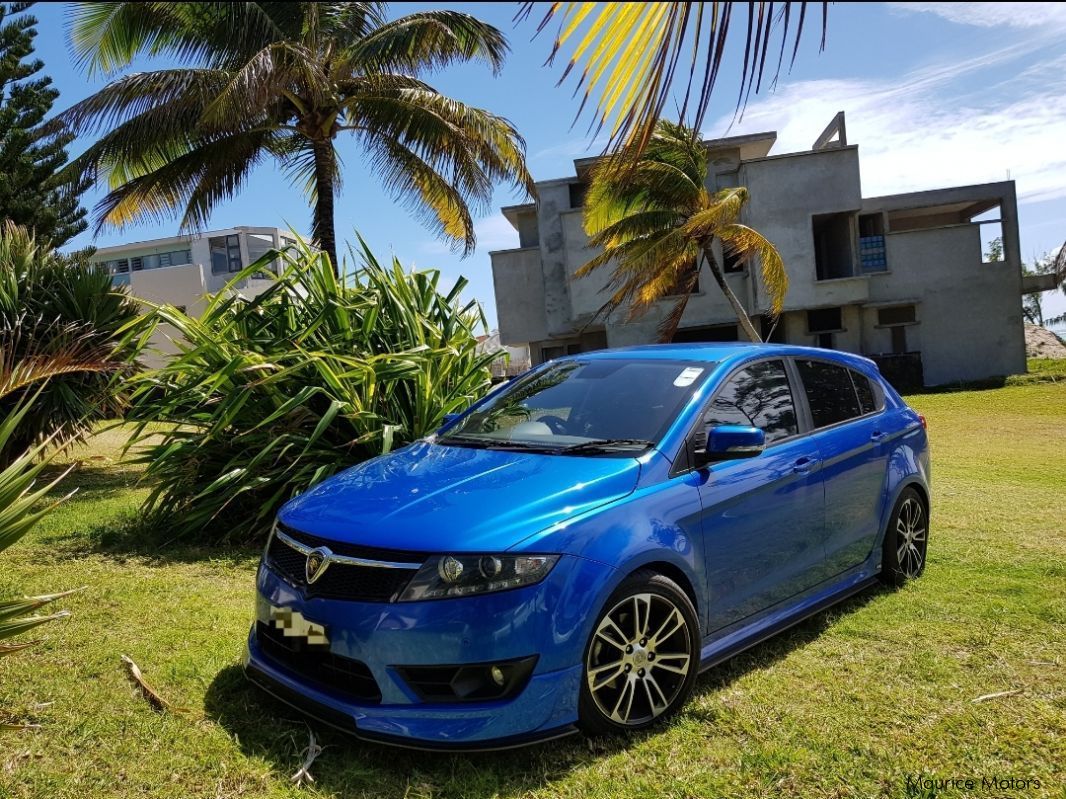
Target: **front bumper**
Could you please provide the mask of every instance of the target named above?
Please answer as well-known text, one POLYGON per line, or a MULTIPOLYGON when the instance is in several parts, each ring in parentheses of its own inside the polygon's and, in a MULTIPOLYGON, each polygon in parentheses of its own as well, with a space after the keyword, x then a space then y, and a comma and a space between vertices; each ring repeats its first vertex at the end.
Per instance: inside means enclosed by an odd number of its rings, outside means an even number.
POLYGON ((546 579, 537 585, 493 594, 427 602, 379 603, 310 598, 262 565, 257 580, 257 622, 270 623, 272 606, 290 609, 327 629, 332 653, 364 663, 376 681, 381 697, 379 702, 362 701, 303 675, 263 650, 252 627, 244 660, 247 678, 267 692, 324 723, 368 740, 431 749, 499 749, 554 738, 574 731, 580 687, 582 657, 598 586, 607 589, 611 568, 575 557, 563 557, 546 579), (395 667, 500 661, 538 654, 537 666, 524 688, 511 699, 460 703, 421 701, 395 667))

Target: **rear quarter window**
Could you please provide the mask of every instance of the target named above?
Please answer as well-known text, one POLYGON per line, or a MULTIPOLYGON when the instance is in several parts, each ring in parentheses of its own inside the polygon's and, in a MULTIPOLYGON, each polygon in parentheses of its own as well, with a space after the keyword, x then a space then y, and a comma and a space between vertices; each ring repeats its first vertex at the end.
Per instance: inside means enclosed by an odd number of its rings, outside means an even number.
POLYGON ((854 370, 849 370, 860 407, 861 414, 873 413, 878 407, 877 395, 869 379, 864 375, 854 370))

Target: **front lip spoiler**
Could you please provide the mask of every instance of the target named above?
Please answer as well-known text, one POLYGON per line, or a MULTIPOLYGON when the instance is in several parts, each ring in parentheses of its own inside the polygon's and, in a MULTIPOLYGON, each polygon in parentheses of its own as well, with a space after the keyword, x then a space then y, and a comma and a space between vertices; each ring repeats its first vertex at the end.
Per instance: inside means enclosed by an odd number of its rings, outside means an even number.
POLYGON ((513 749, 554 740, 578 733, 577 727, 572 724, 530 734, 519 735, 484 741, 464 742, 447 742, 429 741, 377 733, 369 733, 359 730, 351 717, 304 696, 281 684, 253 663, 249 662, 244 667, 245 676, 250 682, 276 699, 318 722, 363 741, 422 751, 463 752, 489 752, 513 749))

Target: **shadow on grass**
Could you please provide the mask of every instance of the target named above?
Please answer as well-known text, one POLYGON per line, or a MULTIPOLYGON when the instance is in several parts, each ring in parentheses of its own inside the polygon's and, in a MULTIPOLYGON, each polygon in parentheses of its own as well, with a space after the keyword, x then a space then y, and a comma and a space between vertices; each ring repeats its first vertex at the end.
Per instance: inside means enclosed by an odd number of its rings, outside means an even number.
MULTIPOLYGON (((261 552, 262 544, 241 544, 228 541, 191 543, 176 537, 167 515, 162 513, 146 513, 130 501, 128 509, 107 510, 105 522, 98 521, 99 503, 145 487, 139 480, 143 473, 143 469, 118 463, 106 465, 83 460, 48 496, 48 500, 54 500, 76 491, 62 507, 68 513, 84 505, 85 517, 75 516, 74 527, 51 533, 35 533, 33 538, 46 546, 45 551, 58 558, 102 555, 123 562, 130 558, 161 565, 171 562, 189 562, 210 561, 239 565, 254 564, 261 552)), ((55 479, 70 466, 56 465, 42 472, 41 482, 55 479)))
MULTIPOLYGON (((584 740, 575 735, 561 741, 504 752, 466 753, 423 752, 361 741, 311 720, 248 683, 239 666, 228 666, 218 673, 208 688, 204 701, 205 713, 233 736, 247 756, 270 763, 278 780, 287 782, 302 763, 311 729, 324 750, 310 770, 317 790, 327 796, 365 795, 393 799, 414 795, 486 797, 524 793, 541 788, 595 757, 584 740)), ((622 748, 622 742, 610 741, 612 748, 622 748)))
POLYGON ((257 545, 240 545, 229 543, 213 545, 193 544, 174 539, 163 520, 137 512, 128 514, 104 524, 87 524, 75 533, 68 532, 38 537, 40 542, 49 546, 61 557, 78 557, 101 555, 120 562, 133 559, 161 566, 171 563, 188 563, 210 561, 233 566, 248 566, 253 569, 248 580, 254 580, 254 567, 263 549, 257 545))
MULTIPOLYGON (((113 496, 120 492, 135 489, 143 472, 141 468, 118 463, 107 464, 90 461, 80 461, 49 495, 59 497, 76 490, 75 498, 79 501, 91 501, 113 496)), ((70 468, 70 464, 58 464, 46 467, 42 472, 39 481, 43 483, 56 479, 70 468)))
MULTIPOLYGON (((542 789, 565 776, 568 771, 591 765, 602 758, 628 751, 641 742, 663 734, 672 724, 696 721, 708 725, 708 734, 713 734, 721 715, 716 707, 697 707, 691 702, 672 723, 628 736, 589 737, 578 735, 534 746, 497 753, 455 753, 419 752, 360 741, 311 720, 248 683, 239 666, 230 666, 217 673, 205 695, 205 713, 233 735, 247 755, 272 764, 278 779, 288 779, 300 765, 311 728, 325 750, 311 770, 318 789, 327 795, 345 796, 362 792, 381 797, 405 797, 412 793, 483 798, 519 794, 542 789)), ((817 639, 840 616, 852 613, 891 589, 873 587, 825 611, 701 674, 695 686, 694 697, 705 697, 722 690, 750 672, 770 667, 796 650, 817 639)))

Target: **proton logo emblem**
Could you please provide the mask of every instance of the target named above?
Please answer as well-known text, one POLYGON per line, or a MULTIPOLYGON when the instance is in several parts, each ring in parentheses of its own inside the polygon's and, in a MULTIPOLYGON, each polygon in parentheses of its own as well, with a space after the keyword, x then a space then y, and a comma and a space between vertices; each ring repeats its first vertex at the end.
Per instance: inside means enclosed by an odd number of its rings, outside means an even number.
POLYGON ((320 547, 312 550, 308 553, 305 565, 305 576, 308 584, 312 584, 322 576, 328 567, 332 553, 328 548, 320 547))

